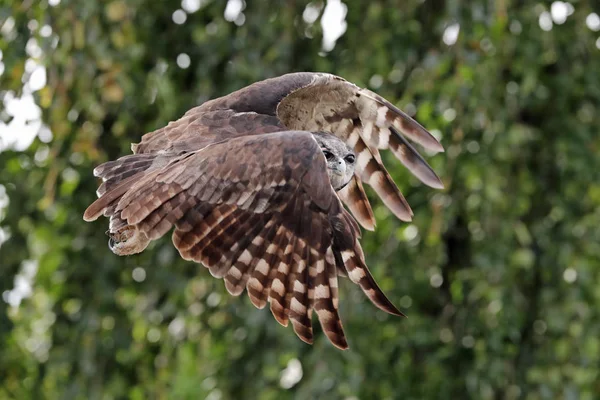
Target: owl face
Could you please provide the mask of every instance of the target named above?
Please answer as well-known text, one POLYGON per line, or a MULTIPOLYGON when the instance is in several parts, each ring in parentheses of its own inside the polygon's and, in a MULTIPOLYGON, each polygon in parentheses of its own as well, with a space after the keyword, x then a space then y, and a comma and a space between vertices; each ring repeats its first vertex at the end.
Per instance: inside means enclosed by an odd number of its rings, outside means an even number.
POLYGON ((327 171, 332 187, 337 191, 341 190, 349 183, 353 176, 356 162, 356 157, 352 149, 344 142, 335 136, 325 133, 312 133, 320 146, 327 163, 327 171))

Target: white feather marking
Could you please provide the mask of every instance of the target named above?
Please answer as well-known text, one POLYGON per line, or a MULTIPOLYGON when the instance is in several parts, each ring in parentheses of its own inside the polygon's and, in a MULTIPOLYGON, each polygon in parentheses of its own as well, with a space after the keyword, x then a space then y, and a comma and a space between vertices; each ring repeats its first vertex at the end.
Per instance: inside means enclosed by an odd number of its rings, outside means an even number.
POLYGON ((368 143, 370 141, 372 133, 373 127, 373 123, 369 121, 368 121, 363 124, 362 138, 363 137, 368 143))
POLYGON ((315 289, 315 298, 322 299, 326 299, 330 297, 330 289, 328 286, 322 285, 318 285, 315 289))
POLYGON ((285 293, 285 287, 281 281, 281 280, 277 278, 275 279, 274 279, 271 285, 271 290, 278 294, 279 296, 283 296, 285 293))
POLYGON ((278 271, 279 271, 284 274, 287 274, 289 271, 289 265, 281 261, 278 267, 278 271))
POLYGON ((363 269, 361 268, 355 268, 348 272, 349 278, 350 278, 352 282, 357 283, 365 276, 365 273, 363 269))
POLYGON ((318 314, 320 320, 324 321, 328 321, 332 319, 333 318, 333 314, 332 312, 328 310, 323 309, 321 310, 317 310, 317 314, 318 314))
POLYGON ((255 268, 255 270, 261 273, 262 275, 267 276, 269 272, 269 265, 264 259, 260 259, 257 264, 255 268))
POLYGON ((277 245, 276 245, 272 243, 272 244, 269 245, 266 251, 266 253, 271 254, 275 254, 277 250, 277 245))
POLYGON ((231 267, 229 271, 229 275, 235 279, 239 279, 242 277, 242 273, 241 272, 237 267, 233 266, 234 267, 231 267))
POLYGON ((384 173, 380 171, 375 171, 371 176, 369 180, 369 184, 372 186, 380 185, 383 181, 385 178, 384 173))
POLYGON ((317 273, 321 273, 323 272, 325 268, 325 264, 323 260, 318 260, 316 264, 316 271, 317 273))
POLYGON ((302 283, 299 281, 295 281, 294 283, 293 290, 299 293, 305 293, 306 289, 306 285, 302 283))
POLYGON ((387 127, 386 120, 386 115, 388 111, 388 108, 384 106, 377 108, 376 126, 381 127, 387 127))
POLYGON ((307 309, 306 308, 304 305, 299 302, 296 298, 292 298, 290 305, 291 310, 299 314, 305 314, 307 309))
POLYGON ((249 264, 252 259, 253 258, 251 254, 248 250, 244 250, 240 256, 238 260, 242 263, 246 265, 250 265, 249 264))
POLYGON ((350 251, 344 251, 341 253, 342 259, 344 262, 344 263, 348 261, 348 260, 354 256, 354 252, 350 251))
POLYGON ((306 267, 306 263, 303 261, 299 261, 298 264, 298 274, 302 273, 305 269, 306 267))
POLYGON ((332 288, 337 288, 338 286, 338 282, 337 277, 334 277, 329 279, 329 286, 332 288))
POLYGON ((371 159, 372 157, 371 153, 367 147, 360 152, 358 156, 357 163, 360 169, 360 170, 364 170, 371 159))
POLYGON ((347 138, 347 143, 350 147, 354 148, 354 147, 358 141, 359 137, 359 133, 357 129, 353 129, 353 130, 348 139, 347 138))
POLYGON ((251 277, 248 282, 248 287, 253 289, 259 292, 262 292, 263 288, 263 286, 259 280, 257 278, 251 277))
POLYGON ((390 130, 387 128, 380 128, 379 142, 377 147, 380 149, 387 149, 389 146, 390 130))

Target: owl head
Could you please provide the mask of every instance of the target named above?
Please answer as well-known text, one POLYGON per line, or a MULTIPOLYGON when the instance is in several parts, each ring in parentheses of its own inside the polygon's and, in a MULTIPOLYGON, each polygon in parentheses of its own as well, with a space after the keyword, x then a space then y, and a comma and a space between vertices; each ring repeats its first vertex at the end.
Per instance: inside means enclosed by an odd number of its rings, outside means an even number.
POLYGON ((343 141, 334 135, 323 132, 313 132, 313 136, 319 145, 326 160, 327 166, 327 171, 332 187, 337 191, 341 190, 349 183, 353 176, 355 168, 356 156, 351 148, 343 141))

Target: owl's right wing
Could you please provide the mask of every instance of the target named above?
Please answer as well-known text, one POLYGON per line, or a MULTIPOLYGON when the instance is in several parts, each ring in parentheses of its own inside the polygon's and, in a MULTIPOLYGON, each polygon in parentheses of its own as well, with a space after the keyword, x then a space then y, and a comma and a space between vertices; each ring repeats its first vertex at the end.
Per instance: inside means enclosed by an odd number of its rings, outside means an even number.
MULTIPOLYGON (((344 349, 348 347, 338 312, 338 275, 346 275, 357 284, 377 307, 391 314, 403 315, 383 294, 367 268, 359 241, 360 231, 352 216, 343 208, 328 178, 325 158, 311 133, 298 131, 286 131, 253 136, 245 136, 214 143, 198 151, 180 154, 165 164, 141 171, 102 191, 100 198, 87 209, 84 219, 92 220, 103 214, 141 230, 151 239, 158 239, 174 227, 173 242, 183 258, 204 264, 215 277, 224 278, 228 292, 237 296, 246 288, 253 304, 261 309, 269 302, 274 317, 284 326, 291 320, 295 332, 303 340, 311 344, 313 339, 311 314, 314 309, 326 335, 335 346, 344 349)), ((97 174, 109 180, 127 170, 127 165, 117 160, 98 167, 97 174)), ((137 156, 142 162, 151 155, 143 153, 124 157, 133 165, 137 156)))

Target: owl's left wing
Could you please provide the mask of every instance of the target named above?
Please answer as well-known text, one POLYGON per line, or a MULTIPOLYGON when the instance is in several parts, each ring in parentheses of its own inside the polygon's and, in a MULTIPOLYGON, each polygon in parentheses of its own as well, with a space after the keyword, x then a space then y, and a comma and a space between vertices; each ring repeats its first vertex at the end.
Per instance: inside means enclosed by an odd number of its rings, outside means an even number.
MULTIPOLYGON (((377 285, 367 268, 359 241, 360 229, 350 214, 344 209, 330 184, 326 171, 326 162, 318 145, 309 132, 285 131, 255 136, 246 136, 212 144, 198 151, 181 154, 167 162, 143 169, 120 183, 102 191, 100 198, 89 207, 84 216, 85 220, 92 220, 103 214, 136 228, 152 240, 161 237, 175 226, 173 242, 183 258, 204 264, 213 276, 223 278, 228 292, 237 296, 246 288, 253 304, 261 309, 269 302, 274 317, 285 327, 291 320, 295 332, 304 342, 311 343, 313 339, 311 314, 314 309, 326 335, 335 346, 344 349, 348 347, 338 312, 338 274, 347 276, 358 285, 376 306, 390 314, 403 315, 385 296, 377 285)), ((100 176, 118 175, 123 163, 114 163, 96 170, 100 176)), ((135 157, 147 163, 148 153, 128 156, 129 164, 135 163, 135 157)))
POLYGON ((435 188, 443 188, 443 183, 408 140, 416 143, 433 152, 443 151, 441 144, 420 124, 384 98, 371 91, 357 86, 337 76, 322 73, 298 72, 260 81, 220 98, 214 99, 190 110, 180 119, 144 136, 139 144, 134 146, 134 153, 149 153, 163 151, 196 150, 216 140, 247 135, 255 135, 279 130, 324 131, 334 134, 353 148, 358 157, 353 182, 340 195, 342 200, 365 229, 374 230, 375 220, 368 200, 363 188, 363 183, 370 186, 395 216, 404 221, 411 221, 413 213, 410 206, 386 169, 379 151, 389 149, 411 173, 424 183, 435 188))

